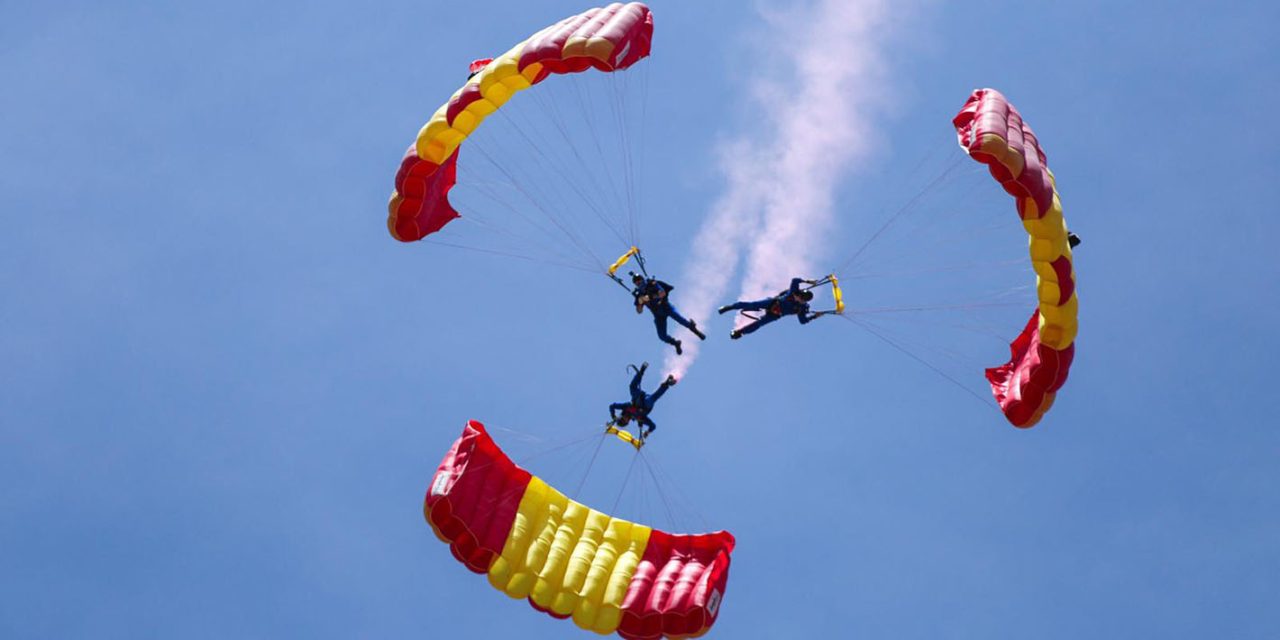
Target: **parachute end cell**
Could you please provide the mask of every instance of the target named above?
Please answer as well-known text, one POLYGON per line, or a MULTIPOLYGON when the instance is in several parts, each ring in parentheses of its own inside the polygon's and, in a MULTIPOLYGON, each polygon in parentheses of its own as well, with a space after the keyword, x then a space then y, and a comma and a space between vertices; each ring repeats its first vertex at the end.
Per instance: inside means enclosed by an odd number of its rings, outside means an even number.
POLYGON ((439 166, 418 156, 415 149, 411 147, 406 154, 396 181, 396 189, 389 200, 387 226, 392 237, 402 242, 414 242, 438 231, 460 215, 452 206, 448 199, 449 192, 456 183, 457 150, 439 166))

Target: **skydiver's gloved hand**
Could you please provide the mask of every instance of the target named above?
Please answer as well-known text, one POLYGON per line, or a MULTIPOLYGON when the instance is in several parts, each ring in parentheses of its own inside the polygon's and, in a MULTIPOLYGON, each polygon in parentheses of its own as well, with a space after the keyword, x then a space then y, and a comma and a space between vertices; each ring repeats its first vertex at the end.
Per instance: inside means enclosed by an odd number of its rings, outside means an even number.
POLYGON ((668 386, 674 386, 678 381, 673 374, 669 374, 664 383, 668 386))

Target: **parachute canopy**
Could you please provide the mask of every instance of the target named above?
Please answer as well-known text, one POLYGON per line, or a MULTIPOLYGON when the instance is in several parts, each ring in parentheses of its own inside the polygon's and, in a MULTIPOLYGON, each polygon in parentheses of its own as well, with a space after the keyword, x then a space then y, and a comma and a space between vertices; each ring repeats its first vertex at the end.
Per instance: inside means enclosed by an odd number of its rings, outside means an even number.
POLYGON ((653 28, 652 16, 647 6, 637 1, 625 4, 615 3, 603 8, 594 8, 545 28, 493 60, 472 63, 472 77, 421 128, 415 143, 407 150, 395 179, 395 190, 389 201, 388 229, 393 237, 404 242, 415 241, 435 232, 459 215, 448 202, 448 193, 456 181, 457 148, 488 116, 496 111, 516 93, 540 82, 552 74, 578 73, 592 68, 605 72, 626 69, 649 54, 653 28))
POLYGON ((571 618, 579 627, 602 634, 617 632, 624 639, 649 640, 702 636, 715 622, 726 586, 734 537, 726 531, 695 535, 672 534, 616 518, 577 503, 513 463, 497 446, 480 422, 470 421, 441 463, 426 495, 424 511, 427 522, 460 562, 473 572, 487 574, 491 585, 514 598, 527 598, 534 608, 558 618, 571 618))
POLYGON ((1052 405, 1057 391, 1065 384, 1074 353, 1078 306, 1071 248, 1055 181, 1036 137, 1017 111, 1000 92, 993 89, 976 89, 953 120, 960 146, 974 159, 988 166, 991 174, 1016 201, 1018 212, 1029 235, 1030 258, 1037 276, 1038 307, 1022 332, 1011 344, 1011 361, 985 371, 995 397, 1010 423, 1023 429, 1035 425, 1052 405))

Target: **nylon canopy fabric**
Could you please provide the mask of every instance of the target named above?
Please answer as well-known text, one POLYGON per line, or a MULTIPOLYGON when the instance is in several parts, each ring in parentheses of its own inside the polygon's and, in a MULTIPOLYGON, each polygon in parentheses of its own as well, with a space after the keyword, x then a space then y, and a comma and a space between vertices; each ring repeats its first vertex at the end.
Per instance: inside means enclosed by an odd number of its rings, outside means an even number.
POLYGON ((1065 384, 1074 355, 1078 308, 1075 273, 1067 228, 1053 174, 1035 134, 1003 94, 990 88, 975 90, 953 120, 960 146, 975 160, 986 165, 991 174, 1016 201, 1018 213, 1029 236, 1029 253, 1037 278, 1038 306, 1020 335, 1011 344, 1011 361, 985 371, 994 396, 1008 420, 1017 428, 1033 427, 1052 406, 1057 392, 1065 384))
POLYGON ((647 6, 638 2, 616 3, 572 16, 542 30, 476 70, 473 62, 473 75, 432 115, 402 159, 388 207, 388 229, 394 238, 409 243, 436 232, 460 215, 448 202, 448 193, 456 181, 455 167, 459 145, 491 115, 516 94, 555 74, 577 73, 591 69, 608 72, 625 69, 649 55, 653 29, 653 18, 647 6))
POLYGON ((498 447, 480 422, 470 421, 439 465, 425 499, 424 514, 436 535, 449 545, 454 556, 473 572, 487 574, 491 585, 513 598, 526 598, 534 608, 558 618, 572 618, 576 626, 602 634, 616 633, 627 640, 697 637, 707 632, 716 620, 727 583, 734 536, 724 531, 697 535, 669 533, 610 516, 572 500, 512 462, 498 447))

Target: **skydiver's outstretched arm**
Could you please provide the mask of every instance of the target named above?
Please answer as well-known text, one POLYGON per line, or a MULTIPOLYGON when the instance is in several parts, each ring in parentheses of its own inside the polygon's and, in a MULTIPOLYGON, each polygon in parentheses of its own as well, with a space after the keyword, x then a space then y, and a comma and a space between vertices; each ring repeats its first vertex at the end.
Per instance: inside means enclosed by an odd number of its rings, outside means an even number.
POLYGON ((806 309, 796 315, 801 325, 806 324, 819 317, 823 314, 816 312, 812 312, 806 309))
POLYGON ((790 286, 787 293, 791 295, 795 295, 801 292, 800 285, 803 283, 808 281, 797 277, 792 279, 790 286))

